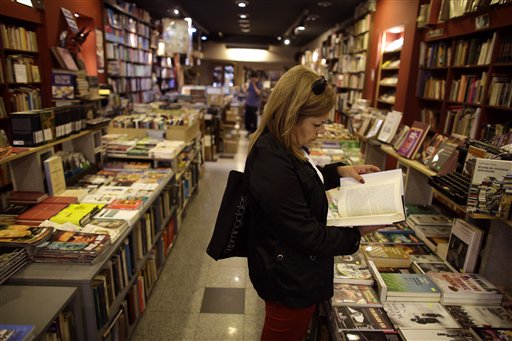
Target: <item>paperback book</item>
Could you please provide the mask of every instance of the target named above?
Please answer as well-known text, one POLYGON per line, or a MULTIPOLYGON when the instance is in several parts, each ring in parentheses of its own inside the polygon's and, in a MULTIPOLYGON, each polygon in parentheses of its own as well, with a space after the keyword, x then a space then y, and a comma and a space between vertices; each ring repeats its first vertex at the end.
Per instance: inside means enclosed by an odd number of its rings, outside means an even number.
POLYGON ((393 246, 374 244, 368 244, 361 248, 363 254, 367 262, 370 261, 374 262, 377 267, 387 267, 406 268, 410 266, 410 258, 406 251, 402 248, 397 246, 393 246))
POLYGON ((446 261, 456 269, 461 272, 472 272, 475 270, 483 236, 483 231, 470 223, 461 219, 455 219, 450 236, 446 261))
POLYGON ((502 328, 480 327, 471 327, 470 332, 475 336, 477 340, 482 341, 507 341, 512 340, 512 328, 502 328))
POLYGON ((334 266, 334 283, 346 283, 353 284, 372 285, 374 281, 366 262, 361 252, 359 251, 352 255, 338 256, 335 257, 334 266))
POLYGON ((378 307, 382 306, 375 292, 370 285, 363 285, 340 283, 334 283, 334 294, 331 300, 331 306, 355 306, 378 307))
POLYGON ((399 328, 399 333, 402 338, 406 341, 430 341, 434 340, 439 341, 475 341, 475 340, 472 334, 469 330, 460 328, 440 329, 405 329, 399 328))
POLYGON ((380 231, 372 233, 362 236, 361 241, 362 244, 372 244, 376 243, 393 245, 396 244, 409 244, 416 245, 423 244, 423 241, 417 238, 414 234, 410 233, 403 233, 400 231, 387 231, 383 233, 380 231))
POLYGON ((411 268, 415 273, 424 274, 431 272, 457 272, 456 270, 452 268, 449 264, 441 260, 438 262, 427 262, 413 261, 411 264, 411 268))
POLYGON ((341 335, 343 341, 347 340, 348 341, 364 340, 379 341, 401 341, 400 337, 394 332, 370 331, 346 331, 344 330, 338 333, 341 335))
POLYGON ((7 246, 20 246, 35 245, 44 241, 48 239, 52 234, 53 229, 48 227, 33 226, 23 225, 0 225, 0 245, 7 246))
POLYGON ((454 320, 441 304, 433 302, 390 302, 384 303, 383 307, 394 326, 400 329, 435 329, 460 328, 456 321, 454 320))
POLYGON ((0 324, 0 340, 11 341, 27 341, 32 340, 35 336, 34 332, 35 328, 35 325, 6 324, 0 324))
POLYGON ((338 211, 340 218, 332 221, 335 225, 344 226, 378 225, 391 224, 405 220, 405 215, 403 201, 403 180, 401 168, 392 170, 362 175, 365 181, 364 185, 352 178, 341 178, 338 202, 338 211))
POLYGON ((465 305, 447 305, 445 307, 452 316, 459 324, 462 328, 479 327, 506 328, 512 327, 512 315, 508 310, 501 306, 487 306, 465 305))
POLYGON ((399 126, 402 118, 402 113, 398 111, 393 110, 388 112, 385 119, 381 129, 378 135, 378 140, 385 143, 390 143, 397 132, 399 126))
POLYGON ((335 320, 339 331, 346 330, 351 330, 362 331, 367 330, 394 331, 393 325, 391 323, 384 310, 379 307, 361 307, 341 306, 337 306, 332 308, 335 316, 335 320))
POLYGON ((408 132, 403 142, 397 150, 397 153, 405 158, 414 159, 417 152, 419 148, 422 144, 430 128, 430 125, 423 123, 419 121, 415 121, 408 132))
POLYGON ((427 275, 423 274, 386 273, 381 273, 385 285, 387 289, 386 301, 410 301, 433 302, 439 302, 441 294, 440 290, 437 287, 430 279, 427 275))

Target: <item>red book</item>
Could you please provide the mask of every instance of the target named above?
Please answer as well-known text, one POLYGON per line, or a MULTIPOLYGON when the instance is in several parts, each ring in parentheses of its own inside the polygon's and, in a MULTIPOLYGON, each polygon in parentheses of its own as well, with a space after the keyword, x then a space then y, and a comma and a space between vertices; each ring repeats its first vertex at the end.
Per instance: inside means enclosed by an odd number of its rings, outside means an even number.
POLYGON ((135 210, 141 208, 142 206, 143 201, 138 199, 115 199, 106 207, 114 209, 135 210))
POLYGON ((55 215, 63 209, 69 205, 67 204, 56 204, 40 203, 19 215, 16 219, 17 223, 24 222, 22 223, 33 222, 41 222, 50 218, 55 215))
POLYGON ((397 151, 398 154, 405 157, 413 160, 419 148, 422 144, 429 130, 430 126, 429 124, 417 121, 415 121, 411 127, 404 141, 400 147, 397 151))
POLYGON ((24 191, 13 191, 8 194, 8 201, 11 203, 33 203, 35 204, 40 202, 49 196, 48 195, 47 193, 40 192, 24 191))
POLYGON ((74 204, 78 203, 78 199, 77 197, 69 196, 49 196, 49 197, 43 200, 42 203, 53 204, 74 204))

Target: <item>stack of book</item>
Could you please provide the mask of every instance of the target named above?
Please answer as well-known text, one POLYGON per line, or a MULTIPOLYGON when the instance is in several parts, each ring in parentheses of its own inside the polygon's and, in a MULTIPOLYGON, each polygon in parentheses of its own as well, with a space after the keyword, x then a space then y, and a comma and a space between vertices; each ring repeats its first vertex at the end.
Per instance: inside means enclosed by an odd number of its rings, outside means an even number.
POLYGON ((52 228, 50 227, 31 226, 23 225, 0 225, 0 246, 15 247, 24 247, 30 245, 36 245, 43 242, 52 236, 52 228))
POLYGON ((442 258, 446 257, 448 246, 448 239, 450 234, 452 223, 451 219, 441 214, 412 214, 408 216, 407 221, 418 237, 425 242, 425 245, 429 247, 432 251, 437 254, 442 258))
POLYGON ((374 281, 366 262, 361 252, 359 251, 352 255, 340 256, 335 257, 334 270, 334 283, 362 284, 363 285, 372 285, 374 281))
POLYGON ((394 332, 394 327, 383 308, 379 307, 347 306, 336 306, 332 308, 335 323, 337 327, 337 332, 340 333, 347 331, 371 331, 394 332))
POLYGON ((38 245, 31 250, 31 257, 35 262, 82 263, 94 263, 101 254, 103 254, 111 243, 110 237, 105 234, 90 233, 73 231, 57 230, 49 240, 38 245))
POLYGON ((451 316, 448 312, 440 303, 432 302, 388 302, 383 305, 384 309, 395 328, 400 330, 417 329, 423 330, 428 329, 434 329, 461 328, 458 324, 451 316))
POLYGON ((376 273, 374 276, 378 285, 379 296, 382 302, 411 302, 415 301, 422 302, 440 302, 441 292, 428 276, 424 274, 398 273, 376 273))
POLYGON ((42 202, 22 213, 16 217, 16 223, 21 224, 32 226, 38 226, 44 221, 49 219, 56 215, 62 210, 69 205, 66 203, 46 203, 42 202))
POLYGON ((82 204, 71 204, 49 219, 56 223, 62 224, 68 222, 72 223, 79 226, 83 226, 87 224, 92 218, 104 205, 102 204, 80 203, 82 204))
POLYGON ((442 294, 440 302, 445 305, 457 304, 494 305, 500 305, 503 295, 495 286, 479 274, 469 273, 438 272, 438 273, 429 272, 428 275, 436 285, 441 290, 442 294))
POLYGON ((490 306, 468 305, 446 305, 445 307, 450 314, 458 323, 462 328, 481 327, 504 328, 512 328, 512 313, 507 309, 501 306, 490 306))
POLYGON ((28 256, 24 248, 21 247, 17 248, 10 248, 2 247, 0 250, 0 285, 4 282, 15 273, 25 266, 28 262, 28 256))

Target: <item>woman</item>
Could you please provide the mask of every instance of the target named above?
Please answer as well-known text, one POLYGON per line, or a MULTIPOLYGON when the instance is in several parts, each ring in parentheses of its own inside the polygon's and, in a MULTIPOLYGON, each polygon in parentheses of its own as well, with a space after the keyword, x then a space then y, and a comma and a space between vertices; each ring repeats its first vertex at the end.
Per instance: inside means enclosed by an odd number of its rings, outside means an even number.
POLYGON ((379 171, 376 166, 345 166, 341 163, 328 165, 321 169, 314 166, 307 152, 307 145, 325 130, 323 126, 334 103, 334 93, 324 78, 303 66, 296 66, 284 74, 273 90, 266 105, 260 126, 251 138, 245 172, 249 180, 250 219, 248 264, 250 278, 258 294, 266 302, 266 314, 261 340, 303 340, 317 304, 333 296, 333 278, 334 256, 354 253, 358 250, 361 234, 375 231, 379 227, 369 226, 356 228, 326 227, 326 219, 328 206, 325 191, 339 185, 339 178, 349 176, 364 182, 360 174, 379 171))

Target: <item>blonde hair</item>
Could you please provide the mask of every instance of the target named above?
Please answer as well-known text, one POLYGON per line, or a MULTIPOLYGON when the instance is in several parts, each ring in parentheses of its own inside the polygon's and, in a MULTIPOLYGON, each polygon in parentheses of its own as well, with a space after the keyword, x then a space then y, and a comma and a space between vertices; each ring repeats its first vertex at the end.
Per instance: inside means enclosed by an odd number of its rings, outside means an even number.
POLYGON ((283 146, 299 159, 305 158, 299 146, 294 145, 293 129, 299 122, 301 117, 312 117, 321 116, 331 110, 334 105, 334 93, 331 87, 327 84, 324 92, 317 96, 312 90, 312 84, 321 77, 312 70, 302 65, 297 65, 288 71, 281 77, 272 91, 266 104, 264 110, 260 125, 252 135, 249 146, 250 151, 257 140, 266 129, 279 140, 283 146))

